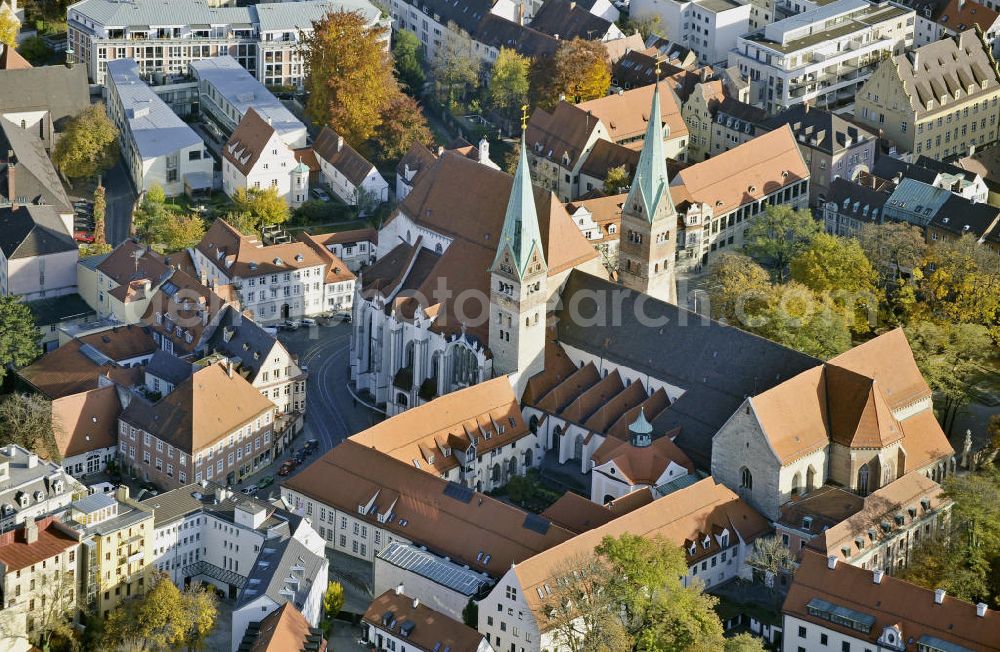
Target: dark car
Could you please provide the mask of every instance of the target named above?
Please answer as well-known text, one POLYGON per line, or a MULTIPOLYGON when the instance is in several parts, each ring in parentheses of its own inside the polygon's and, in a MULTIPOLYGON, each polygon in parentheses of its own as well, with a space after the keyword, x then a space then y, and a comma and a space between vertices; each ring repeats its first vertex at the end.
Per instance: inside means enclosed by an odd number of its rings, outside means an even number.
POLYGON ((290 460, 282 464, 278 471, 278 476, 285 476, 289 474, 296 467, 296 463, 290 460))
POLYGON ((306 441, 304 445, 304 450, 311 450, 317 448, 319 445, 319 441, 316 439, 311 439, 306 441))
POLYGON ((271 485, 274 481, 274 477, 269 475, 262 478, 257 482, 258 489, 263 489, 271 485))

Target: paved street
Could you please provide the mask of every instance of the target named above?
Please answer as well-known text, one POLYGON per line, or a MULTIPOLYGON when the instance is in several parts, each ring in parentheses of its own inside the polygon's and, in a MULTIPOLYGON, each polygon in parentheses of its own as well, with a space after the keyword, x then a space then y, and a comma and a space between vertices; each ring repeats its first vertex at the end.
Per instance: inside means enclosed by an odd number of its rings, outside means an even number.
POLYGON ((115 166, 104 175, 103 180, 106 190, 106 204, 105 231, 107 242, 115 247, 127 238, 130 232, 132 211, 136 197, 130 178, 124 166, 124 161, 120 160, 115 166))

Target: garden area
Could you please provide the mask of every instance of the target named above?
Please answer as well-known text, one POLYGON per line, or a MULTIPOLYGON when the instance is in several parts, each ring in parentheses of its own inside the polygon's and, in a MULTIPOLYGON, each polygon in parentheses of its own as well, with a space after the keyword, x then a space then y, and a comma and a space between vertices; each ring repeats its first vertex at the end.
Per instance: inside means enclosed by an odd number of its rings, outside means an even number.
POLYGON ((562 496, 562 492, 547 486, 537 469, 533 469, 523 476, 514 476, 502 487, 486 493, 489 495, 506 501, 532 512, 541 513, 562 496))

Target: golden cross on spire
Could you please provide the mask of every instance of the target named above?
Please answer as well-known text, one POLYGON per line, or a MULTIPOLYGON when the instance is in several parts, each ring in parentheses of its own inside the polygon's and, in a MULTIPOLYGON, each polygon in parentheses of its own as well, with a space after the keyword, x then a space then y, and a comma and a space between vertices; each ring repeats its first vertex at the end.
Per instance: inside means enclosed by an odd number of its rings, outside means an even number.
POLYGON ((521 121, 522 131, 526 129, 527 122, 529 117, 528 110, 528 105, 522 105, 522 112, 521 121))
POLYGON ((657 81, 659 81, 661 72, 661 62, 657 60, 655 67, 655 77, 657 81))

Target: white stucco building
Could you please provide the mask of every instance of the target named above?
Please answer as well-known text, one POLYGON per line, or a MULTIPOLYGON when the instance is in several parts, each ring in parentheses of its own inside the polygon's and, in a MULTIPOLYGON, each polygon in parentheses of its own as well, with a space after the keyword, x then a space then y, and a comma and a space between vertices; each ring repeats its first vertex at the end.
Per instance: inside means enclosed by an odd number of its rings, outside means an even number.
POLYGON ((738 37, 749 31, 751 15, 751 2, 736 0, 632 0, 630 7, 630 16, 640 19, 659 17, 659 26, 670 41, 691 49, 697 54, 699 63, 708 64, 726 61, 729 51, 735 47, 738 37))
POLYGON ((239 188, 250 191, 273 189, 293 208, 299 206, 308 199, 309 187, 309 168, 303 163, 296 160, 293 150, 285 141, 270 116, 261 114, 251 107, 247 111, 223 148, 222 165, 223 192, 232 197, 239 188))

